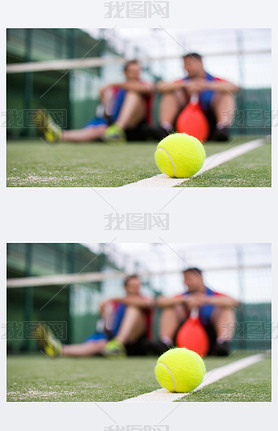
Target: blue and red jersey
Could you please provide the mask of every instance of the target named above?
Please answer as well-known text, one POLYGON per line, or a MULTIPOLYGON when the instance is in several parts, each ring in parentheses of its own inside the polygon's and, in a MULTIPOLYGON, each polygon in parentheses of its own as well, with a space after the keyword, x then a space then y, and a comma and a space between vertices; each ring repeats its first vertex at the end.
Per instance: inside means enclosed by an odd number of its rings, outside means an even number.
MULTIPOLYGON (((202 306, 199 309, 199 318, 202 324, 205 326, 209 324, 212 314, 215 309, 215 305, 207 304, 202 306)), ((210 296, 225 296, 224 294, 216 292, 206 286, 205 285, 205 290, 204 294, 210 296)), ((188 291, 177 296, 183 296, 193 294, 188 291)))
MULTIPOLYGON (((113 327, 111 331, 112 335, 116 336, 122 322, 123 317, 127 306, 124 304, 116 302, 113 302, 113 310, 114 318, 113 327)), ((144 312, 146 320, 146 328, 147 336, 151 338, 151 332, 152 314, 152 310, 147 308, 144 312)), ((145 298, 142 295, 141 298, 145 298)))
MULTIPOLYGON (((114 337, 116 336, 119 330, 121 324, 124 317, 125 312, 127 305, 114 301, 112 302, 113 312, 112 310, 113 318, 112 327, 110 330, 111 335, 114 337)), ((146 334, 148 338, 152 338, 152 327, 153 309, 145 309, 144 312, 146 320, 146 334)), ((94 341, 102 339, 108 339, 107 333, 102 332, 98 332, 92 334, 84 340, 85 342, 90 341, 94 341)), ((145 298, 144 297, 140 295, 141 298, 145 298)))
MULTIPOLYGON (((127 91, 123 89, 116 87, 112 87, 113 97, 113 107, 111 115, 110 115, 112 122, 116 121, 118 117, 124 101, 125 96, 127 91)), ((152 121, 152 110, 153 94, 145 94, 147 95, 142 95, 145 101, 146 107, 146 120, 149 125, 152 121)), ((89 121, 84 127, 102 125, 107 125, 108 123, 107 119, 103 117, 97 117, 89 121)), ((144 83, 143 80, 139 82, 144 83)))
MULTIPOLYGON (((216 91, 207 89, 199 93, 199 104, 202 110, 205 111, 209 109, 212 100, 215 94, 215 92, 216 91)), ((203 79, 210 81, 216 81, 223 82, 224 80, 211 75, 209 73, 205 72, 205 78, 203 79)), ((176 82, 180 82, 185 81, 192 79, 193 78, 186 77, 176 82)))
MULTIPOLYGON (((116 120, 119 114, 126 94, 126 90, 115 87, 113 88, 114 100, 114 108, 111 117, 113 121, 117 121, 116 120)), ((145 94, 147 95, 143 95, 146 105, 146 119, 149 124, 151 123, 151 117, 152 105, 153 95, 151 94, 145 94)), ((139 82, 143 83, 145 82, 141 81, 139 82)))

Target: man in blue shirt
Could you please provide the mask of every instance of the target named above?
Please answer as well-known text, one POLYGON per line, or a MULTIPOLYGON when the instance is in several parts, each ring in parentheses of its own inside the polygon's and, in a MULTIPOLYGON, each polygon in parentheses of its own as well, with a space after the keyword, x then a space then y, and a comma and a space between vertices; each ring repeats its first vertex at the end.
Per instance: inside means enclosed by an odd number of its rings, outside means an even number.
POLYGON ((210 338, 210 353, 218 355, 227 355, 229 352, 229 343, 233 336, 235 327, 235 315, 234 308, 240 305, 238 301, 226 295, 214 291, 206 286, 204 283, 202 272, 199 268, 187 268, 183 273, 184 275, 184 282, 188 289, 182 294, 170 298, 162 296, 158 297, 157 305, 162 308, 162 312, 160 320, 160 340, 167 345, 173 345, 178 331, 188 318, 192 309, 198 309, 200 321, 210 338))
POLYGON ((179 115, 184 109, 189 102, 192 95, 198 95, 200 107, 207 118, 210 128, 209 139, 220 141, 225 141, 229 139, 229 128, 232 124, 234 118, 235 106, 234 93, 238 91, 239 87, 227 81, 211 75, 205 71, 201 55, 197 53, 190 53, 183 56, 184 68, 186 72, 186 77, 173 83, 159 82, 157 88, 162 95, 160 106, 160 123, 161 127, 169 131, 175 129, 175 124, 179 115))

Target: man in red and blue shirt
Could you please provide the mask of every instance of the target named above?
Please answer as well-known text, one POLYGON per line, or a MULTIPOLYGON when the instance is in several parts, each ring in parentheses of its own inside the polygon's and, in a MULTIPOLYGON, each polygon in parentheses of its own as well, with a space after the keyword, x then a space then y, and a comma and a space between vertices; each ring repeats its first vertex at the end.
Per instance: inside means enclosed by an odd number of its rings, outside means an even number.
POLYGON ((100 306, 100 314, 103 320, 103 327, 90 335, 85 339, 83 343, 70 345, 62 344, 47 325, 39 323, 34 330, 34 335, 45 354, 51 357, 62 356, 83 357, 87 356, 100 355, 114 357, 129 355, 144 355, 153 349, 151 342, 152 316, 152 312, 155 304, 153 298, 140 295, 141 283, 139 277, 135 274, 127 277, 124 283, 125 295, 122 297, 116 297, 110 298, 102 302, 100 306))
POLYGON ((184 282, 187 289, 184 293, 170 298, 161 296, 158 299, 157 305, 162 308, 162 312, 160 322, 160 340, 167 345, 173 345, 178 330, 188 318, 192 309, 198 309, 199 313, 199 318, 210 339, 210 353, 218 355, 225 355, 229 353, 229 343, 233 336, 235 327, 235 315, 234 308, 239 305, 238 301, 226 295, 217 292, 207 287, 204 283, 202 272, 198 267, 189 268, 184 271, 184 282))
POLYGON ((179 115, 186 106, 191 98, 192 94, 197 94, 199 97, 199 105, 207 118, 210 128, 209 139, 219 141, 225 141, 229 139, 229 128, 234 120, 235 106, 234 93, 240 89, 237 86, 225 80, 216 77, 205 71, 201 55, 197 53, 191 53, 183 56, 184 68, 186 72, 186 77, 172 83, 160 82, 157 87, 162 96, 160 107, 160 123, 161 127, 169 131, 174 130, 176 121, 179 115))
POLYGON ((102 87, 99 94, 100 102, 99 109, 96 116, 84 125, 83 129, 68 130, 64 130, 57 124, 46 110, 39 109, 35 112, 34 121, 38 128, 43 133, 46 140, 50 142, 57 142, 61 141, 72 142, 86 142, 98 140, 109 142, 121 142, 139 140, 146 140, 150 133, 150 127, 152 120, 152 103, 155 87, 153 83, 142 81, 141 76, 141 68, 138 61, 136 59, 125 62, 123 71, 125 78, 124 82, 118 82, 110 83, 102 87))

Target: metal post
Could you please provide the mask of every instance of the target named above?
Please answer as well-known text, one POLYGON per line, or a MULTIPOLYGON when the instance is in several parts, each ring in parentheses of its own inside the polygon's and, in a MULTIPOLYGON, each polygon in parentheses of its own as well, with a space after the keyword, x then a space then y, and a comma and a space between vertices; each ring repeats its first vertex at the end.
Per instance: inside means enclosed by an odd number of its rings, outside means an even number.
MULTIPOLYGON (((242 32, 241 30, 237 30, 237 41, 238 57, 239 79, 239 85, 241 89, 238 95, 238 108, 240 116, 239 117, 243 123, 244 125, 245 123, 245 101, 244 86, 245 82, 244 63, 243 37, 242 32)), ((245 126, 242 131, 244 134, 248 134, 245 126)))
MULTIPOLYGON (((67 320, 67 343, 71 343, 72 341, 72 327, 73 321, 72 323, 71 308, 71 291, 73 286, 71 284, 67 287, 68 291, 68 299, 67 320)), ((71 243, 67 245, 68 249, 67 258, 68 256, 68 265, 67 263, 68 268, 67 268, 69 273, 74 273, 76 268, 75 261, 76 256, 75 253, 75 243, 71 243)))
MULTIPOLYGON (((68 78, 68 82, 67 103, 67 128, 69 129, 73 128, 73 121, 72 108, 71 91, 72 79, 73 81, 72 71, 69 71, 68 78)), ((75 58, 75 33, 76 29, 68 29, 67 32, 67 58, 75 58)))
MULTIPOLYGON (((102 257, 100 265, 97 266, 97 270, 100 271, 104 271, 107 266, 108 266, 109 260, 108 256, 105 250, 105 244, 100 244, 99 251, 99 255, 102 255, 102 257)), ((101 293, 103 293, 104 281, 100 281, 97 283, 98 289, 101 293)), ((98 261, 99 259, 97 258, 96 260, 98 261)))
MULTIPOLYGON (((236 247, 237 261, 238 265, 238 269, 237 274, 238 272, 239 294, 239 298, 241 305, 239 309, 238 310, 238 314, 243 330, 243 335, 245 332, 245 315, 243 307, 243 303, 245 298, 245 283, 244 279, 243 258, 243 253, 242 246, 238 245, 236 247)), ((244 338, 240 338, 238 344, 239 348, 242 349, 247 348, 247 341, 244 335, 244 338)))
MULTIPOLYGON (((23 125, 22 136, 27 137, 31 136, 31 130, 30 126, 28 126, 26 122, 26 118, 29 118, 29 114, 27 117, 26 114, 27 112, 32 109, 33 91, 33 72, 26 72, 24 78, 25 83, 24 88, 24 98, 23 107, 24 111, 23 116, 23 125)), ((24 57, 25 62, 31 61, 32 39, 32 29, 26 29, 25 32, 25 59, 24 57)))
MULTIPOLYGON (((32 322, 33 310, 33 287, 26 287, 25 290, 24 313, 24 317, 25 327, 24 332, 25 336, 23 346, 23 350, 26 351, 30 351, 31 349, 31 345, 29 337, 30 336, 26 337, 27 334, 26 327, 28 327, 28 322, 32 322)), ((33 244, 28 243, 26 244, 25 259, 25 276, 27 277, 31 275, 32 274, 31 270, 32 264, 32 258, 33 244)))

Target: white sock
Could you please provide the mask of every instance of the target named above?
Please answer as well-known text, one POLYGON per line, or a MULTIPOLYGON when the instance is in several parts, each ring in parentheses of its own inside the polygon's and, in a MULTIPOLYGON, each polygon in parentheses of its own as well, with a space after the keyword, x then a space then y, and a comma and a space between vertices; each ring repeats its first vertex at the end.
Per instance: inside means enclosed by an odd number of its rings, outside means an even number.
POLYGON ((217 341, 219 344, 223 344, 224 342, 229 341, 220 337, 219 338, 218 336, 217 341))
POLYGON ((224 129, 222 128, 228 127, 227 124, 219 122, 217 124, 217 128, 220 129, 224 129))
POLYGON ((169 337, 167 336, 163 336, 159 338, 161 339, 160 340, 167 345, 171 345, 173 344, 173 340, 169 337))
POLYGON ((161 127, 167 130, 171 130, 173 128, 172 124, 169 123, 169 122, 163 121, 165 122, 161 122, 160 125, 161 127))

